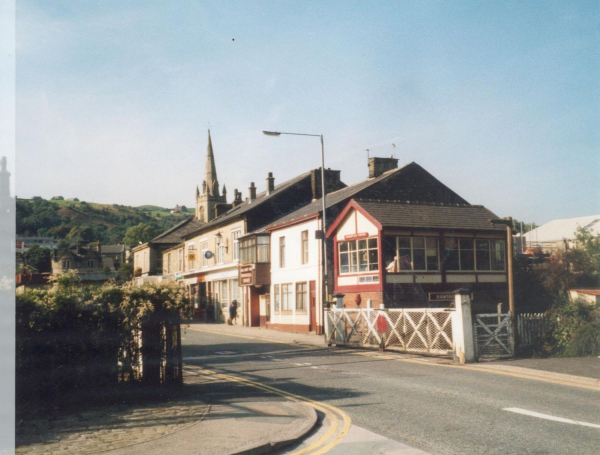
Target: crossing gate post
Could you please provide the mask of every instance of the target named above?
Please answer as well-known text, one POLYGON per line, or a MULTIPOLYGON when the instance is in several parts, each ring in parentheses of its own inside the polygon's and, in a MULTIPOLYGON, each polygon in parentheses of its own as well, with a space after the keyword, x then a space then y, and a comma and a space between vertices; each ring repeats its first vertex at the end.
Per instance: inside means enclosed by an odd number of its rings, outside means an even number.
POLYGON ((473 363, 475 360, 475 352, 473 332, 473 327, 471 311, 471 291, 467 289, 459 289, 454 291, 455 297, 455 311, 452 316, 452 330, 454 350, 454 356, 461 364, 468 363, 473 363))

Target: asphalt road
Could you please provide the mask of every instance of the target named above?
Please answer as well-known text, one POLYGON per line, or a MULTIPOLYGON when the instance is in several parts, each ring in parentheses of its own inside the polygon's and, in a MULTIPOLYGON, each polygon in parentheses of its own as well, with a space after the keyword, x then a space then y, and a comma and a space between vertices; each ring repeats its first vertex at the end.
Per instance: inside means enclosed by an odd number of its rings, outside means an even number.
MULTIPOLYGON (((416 360, 409 356, 387 355, 382 358, 377 354, 342 349, 294 346, 226 335, 188 330, 184 336, 184 363, 247 379, 342 409, 352 418, 352 424, 398 442, 434 454, 600 454, 600 392, 579 388, 452 367, 436 363, 435 359, 416 360)), ((222 383, 198 385, 198 391, 207 402, 282 399, 232 381, 222 383)))

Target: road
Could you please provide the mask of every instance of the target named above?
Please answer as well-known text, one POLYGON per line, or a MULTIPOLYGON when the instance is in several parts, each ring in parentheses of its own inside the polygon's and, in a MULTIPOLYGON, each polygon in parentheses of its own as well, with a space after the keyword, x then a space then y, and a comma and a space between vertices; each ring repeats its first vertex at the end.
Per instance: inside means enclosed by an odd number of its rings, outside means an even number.
POLYGON ((586 389, 466 369, 436 359, 314 346, 303 346, 197 330, 187 330, 183 338, 183 354, 187 372, 201 372, 198 378, 212 377, 211 381, 199 379, 195 386, 207 402, 217 404, 222 400, 235 401, 280 400, 284 397, 299 397, 322 405, 323 425, 304 447, 314 440, 320 440, 336 418, 336 431, 331 430, 326 451, 314 453, 372 453, 376 450, 365 441, 379 439, 389 445, 396 442, 399 448, 414 448, 431 454, 600 454, 600 391, 586 389), (351 432, 344 437, 350 423, 343 420, 351 420, 351 432))

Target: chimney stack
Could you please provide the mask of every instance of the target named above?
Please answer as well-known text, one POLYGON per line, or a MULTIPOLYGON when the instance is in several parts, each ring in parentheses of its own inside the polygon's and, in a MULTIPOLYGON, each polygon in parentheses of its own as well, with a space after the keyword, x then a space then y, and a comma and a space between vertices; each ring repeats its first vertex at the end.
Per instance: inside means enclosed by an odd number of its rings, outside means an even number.
POLYGON ((249 189, 249 200, 248 198, 249 203, 250 203, 256 199, 256 188, 254 184, 254 182, 251 182, 249 189))
POLYGON ((267 182, 267 188, 266 193, 267 195, 271 194, 274 190, 274 180, 273 173, 271 172, 269 172, 266 180, 267 182))
POLYGON ((369 178, 373 178, 378 177, 384 173, 390 170, 398 168, 398 159, 392 158, 370 157, 368 162, 369 172, 369 178))
MULTIPOLYGON (((342 188, 346 186, 341 182, 340 177, 341 171, 328 169, 325 169, 325 190, 326 194, 342 188)), ((321 172, 321 168, 311 170, 311 188, 313 201, 322 198, 321 172)))
POLYGON ((232 203, 232 207, 236 207, 242 204, 242 194, 240 191, 239 193, 237 189, 234 189, 234 199, 232 203))

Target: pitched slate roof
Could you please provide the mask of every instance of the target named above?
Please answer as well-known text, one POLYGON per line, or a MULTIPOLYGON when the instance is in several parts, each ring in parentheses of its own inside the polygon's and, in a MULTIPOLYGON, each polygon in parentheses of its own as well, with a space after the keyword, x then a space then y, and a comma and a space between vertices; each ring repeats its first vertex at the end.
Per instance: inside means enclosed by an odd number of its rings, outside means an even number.
POLYGON ((566 219, 556 220, 551 221, 539 227, 528 232, 523 235, 527 241, 532 243, 561 241, 564 239, 574 239, 577 228, 580 227, 587 229, 594 235, 600 234, 600 214, 593 216, 589 216, 566 219))
POLYGON ((121 253, 131 248, 128 245, 118 244, 116 245, 101 245, 101 249, 102 253, 106 253, 110 254, 121 253))
POLYGON ((492 225, 489 220, 498 218, 494 213, 482 206, 459 204, 459 205, 410 203, 399 201, 379 201, 358 199, 354 201, 373 217, 385 228, 424 228, 439 229, 492 230, 505 231, 506 227, 502 225, 492 225))
POLYGON ((188 219, 179 223, 173 227, 157 236, 148 243, 153 244, 176 244, 182 242, 184 236, 203 227, 207 223, 193 219, 188 219))
MULTIPOLYGON (((398 168, 386 172, 375 178, 370 178, 365 180, 330 193, 326 194, 326 208, 329 208, 345 200, 350 198, 355 194, 372 185, 383 180, 401 170, 403 168, 398 168)), ((305 218, 320 212, 322 208, 322 197, 281 218, 267 227, 268 230, 287 223, 305 218)))
POLYGON ((268 194, 265 191, 257 194, 256 198, 252 201, 247 200, 216 218, 195 230, 188 233, 188 237, 194 235, 203 230, 212 228, 226 223, 233 220, 265 203, 269 202, 273 198, 287 189, 306 178, 310 179, 311 172, 309 171, 285 182, 275 186, 274 191, 268 194))
MULTIPOLYGON (((420 177, 427 178, 429 182, 433 182, 454 199, 468 205, 466 201, 449 188, 444 185, 423 168, 414 161, 404 166, 387 171, 377 177, 369 178, 326 195, 326 207, 329 209, 341 203, 346 202, 354 196, 362 192, 366 192, 379 187, 384 187, 374 193, 387 193, 386 180, 399 179, 397 178, 407 179, 416 175, 420 177)), ((287 224, 294 221, 298 221, 321 212, 322 208, 322 199, 319 199, 279 219, 267 227, 268 230, 287 224)), ((414 187, 408 190, 394 187, 403 195, 413 193, 414 187)), ((431 194, 425 197, 432 198, 431 194)))

